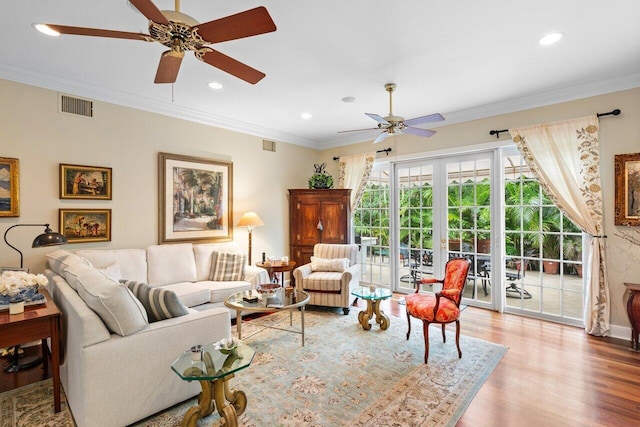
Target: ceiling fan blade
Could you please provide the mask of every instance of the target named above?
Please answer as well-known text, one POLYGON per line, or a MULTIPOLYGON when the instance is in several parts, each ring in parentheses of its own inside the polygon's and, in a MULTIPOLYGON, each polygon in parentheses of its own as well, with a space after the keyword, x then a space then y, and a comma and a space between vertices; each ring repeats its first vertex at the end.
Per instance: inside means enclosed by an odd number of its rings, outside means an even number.
POLYGON ((256 8, 215 20, 197 25, 195 28, 200 36, 209 43, 218 43, 257 35, 275 31, 276 26, 265 7, 261 6, 256 8))
POLYGON ((139 11, 148 19, 154 22, 166 25, 170 24, 169 20, 168 20, 151 0, 129 0, 132 5, 139 11))
POLYGON ((407 120, 405 120, 404 123, 407 126, 413 126, 426 123, 430 123, 444 120, 444 118, 441 114, 437 113, 429 115, 415 118, 407 120))
POLYGON ((337 133, 344 133, 355 132, 366 131, 375 130, 379 130, 379 128, 375 127, 377 128, 370 128, 358 129, 342 131, 338 131, 337 133))
POLYGON ((49 28, 61 34, 70 35, 78 35, 89 36, 106 37, 124 39, 129 39, 147 41, 152 41, 149 35, 141 33, 136 33, 90 28, 67 26, 52 24, 44 24, 49 28))
POLYGON ((390 123, 385 119, 379 115, 377 114, 369 113, 365 113, 365 115, 366 115, 379 123, 386 125, 390 125, 390 123))
POLYGON ((211 49, 207 49, 207 52, 200 56, 196 55, 201 60, 217 68, 243 80, 251 84, 255 84, 265 77, 265 74, 218 51, 211 49))
POLYGON ((176 51, 170 50, 164 52, 161 57, 155 78, 154 83, 158 84, 165 83, 173 83, 176 81, 184 53, 176 51))
POLYGON ((403 131, 405 133, 411 134, 423 137, 430 137, 432 136, 437 132, 432 130, 412 127, 405 127, 403 131))
POLYGON ((373 142, 374 144, 383 141, 388 135, 387 131, 383 132, 379 135, 378 136, 373 142))

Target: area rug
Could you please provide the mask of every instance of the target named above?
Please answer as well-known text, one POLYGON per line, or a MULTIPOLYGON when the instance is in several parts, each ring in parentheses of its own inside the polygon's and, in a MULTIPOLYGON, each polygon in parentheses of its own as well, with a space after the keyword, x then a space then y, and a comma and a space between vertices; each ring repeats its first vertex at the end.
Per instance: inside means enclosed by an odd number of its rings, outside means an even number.
MULTIPOLYGON (((414 320, 410 340, 406 340, 406 319, 392 317, 389 329, 382 331, 376 323, 369 331, 364 331, 357 321, 358 308, 354 308, 346 317, 340 311, 324 310, 313 307, 305 312, 305 345, 301 347, 301 335, 265 326, 289 329, 289 312, 277 313, 243 323, 243 340, 257 351, 250 367, 237 373, 230 386, 246 392, 248 400, 247 411, 238 418, 241 427, 302 426, 316 427, 325 426, 454 426, 479 389, 506 352, 506 347, 464 336, 460 336, 463 358, 458 358, 452 326, 446 343, 442 343, 439 328, 432 333, 429 364, 423 364, 424 348, 421 322, 414 320)), ((195 397, 135 424, 139 426, 167 427, 180 425, 185 412, 197 403, 195 397)), ((213 425, 220 419, 216 412, 198 422, 199 427, 213 425)), ((35 424, 4 424, 5 398, 2 393, 3 420, 0 427, 35 424)), ((299 312, 294 312, 293 330, 299 330, 299 312)), ((41 398, 52 403, 52 396, 43 392, 41 398)), ((46 386, 47 381, 32 385, 41 388, 46 386)), ((14 391, 13 401, 19 393, 19 389, 14 391)), ((47 408, 43 401, 40 407, 47 408)))

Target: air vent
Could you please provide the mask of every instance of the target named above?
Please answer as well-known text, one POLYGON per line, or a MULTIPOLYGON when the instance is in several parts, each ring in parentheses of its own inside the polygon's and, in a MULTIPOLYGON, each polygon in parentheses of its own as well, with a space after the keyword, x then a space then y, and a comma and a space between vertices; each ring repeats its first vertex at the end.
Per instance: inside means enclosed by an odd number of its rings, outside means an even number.
POLYGON ((276 150, 276 142, 267 140, 263 140, 263 149, 264 151, 268 151, 275 152, 276 150))
POLYGON ((93 117, 93 102, 89 100, 73 97, 68 95, 60 94, 59 101, 59 111, 62 113, 70 114, 78 116, 87 117, 93 117))

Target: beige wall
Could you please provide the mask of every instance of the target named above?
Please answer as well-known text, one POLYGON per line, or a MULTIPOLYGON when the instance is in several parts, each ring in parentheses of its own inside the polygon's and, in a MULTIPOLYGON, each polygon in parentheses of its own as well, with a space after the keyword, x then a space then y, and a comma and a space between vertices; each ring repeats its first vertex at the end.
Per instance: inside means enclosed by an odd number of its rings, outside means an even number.
MULTIPOLYGON (((337 164, 331 157, 391 147, 396 156, 419 155, 430 151, 463 147, 467 149, 496 140, 487 133, 492 129, 503 129, 582 116, 621 108, 621 116, 602 118, 600 132, 606 229, 609 249, 608 261, 612 303, 612 324, 619 326, 614 332, 626 332, 629 324, 625 313, 623 281, 640 282, 640 248, 632 247, 615 235, 619 228, 614 226, 614 193, 613 158, 615 154, 640 152, 640 89, 636 89, 438 128, 438 133, 428 140, 406 135, 389 139, 373 147, 369 142, 320 151, 278 142, 276 154, 263 151, 261 138, 104 103, 95 102, 95 119, 85 119, 57 113, 57 93, 0 79, 0 157, 19 157, 21 172, 21 216, 17 218, 0 218, 0 232, 16 223, 50 222, 57 231, 58 208, 109 208, 113 210, 113 234, 111 243, 73 244, 66 249, 143 247, 157 242, 157 152, 166 152, 232 161, 234 169, 233 202, 234 223, 248 210, 256 210, 266 224, 254 231, 253 257, 255 262, 262 251, 277 256, 287 254, 288 236, 287 188, 305 188, 315 162, 327 162, 329 172, 337 179, 337 164), (58 195, 58 163, 113 167, 113 201, 59 200, 58 195)), ((19 228, 11 231, 10 240, 25 253, 25 264, 39 272, 44 266, 44 255, 49 249, 33 249, 28 246, 39 229, 19 228)), ((0 247, 0 265, 18 265, 18 255, 1 242, 0 247)), ((246 230, 236 227, 233 236, 244 248, 247 244, 246 230)), ((506 133, 499 138, 505 142, 510 136, 506 133)))
MULTIPOLYGON (((416 156, 429 151, 451 149, 455 147, 466 149, 496 141, 495 136, 488 135, 490 130, 530 125, 584 116, 620 108, 623 114, 616 117, 611 116, 603 117, 600 121, 601 164, 603 192, 605 207, 605 232, 608 236, 608 273, 612 304, 611 321, 613 325, 628 327, 624 282, 640 283, 640 247, 635 247, 615 235, 625 227, 615 227, 614 222, 614 154, 640 153, 640 88, 560 104, 437 128, 437 134, 428 140, 406 135, 387 139, 376 146, 366 143, 326 150, 321 153, 322 159, 330 165, 329 172, 335 175, 337 171, 337 162, 332 162, 331 157, 352 154, 390 147, 395 155, 400 157, 412 154, 416 156)), ((614 333, 619 336, 628 337, 626 329, 614 328, 614 333)), ((499 140, 510 140, 509 133, 503 133, 499 140)), ((378 158, 385 159, 386 155, 382 154, 378 158)))
MULTIPOLYGON (((275 256, 287 255, 288 242, 288 188, 305 188, 318 154, 316 150, 278 142, 276 153, 262 150, 262 138, 95 101, 95 117, 90 119, 57 113, 57 92, 0 80, 0 156, 20 159, 20 218, 0 218, 0 232, 17 223, 51 223, 54 230, 58 231, 58 208, 112 208, 112 242, 69 244, 65 249, 144 247, 158 242, 158 152, 189 155, 233 162, 233 210, 234 226, 245 211, 256 210, 266 226, 255 228, 253 235, 253 260, 258 261, 262 251, 275 256), (59 200, 59 163, 112 167, 113 171, 113 201, 59 200)), ((44 256, 51 248, 30 249, 33 238, 43 231, 37 228, 22 227, 11 230, 8 240, 23 252, 26 266, 40 272, 44 266, 44 256)), ((0 265, 19 266, 19 255, 1 242, 0 247, 0 265)), ((234 227, 234 238, 246 250, 248 243, 246 227, 234 227)))

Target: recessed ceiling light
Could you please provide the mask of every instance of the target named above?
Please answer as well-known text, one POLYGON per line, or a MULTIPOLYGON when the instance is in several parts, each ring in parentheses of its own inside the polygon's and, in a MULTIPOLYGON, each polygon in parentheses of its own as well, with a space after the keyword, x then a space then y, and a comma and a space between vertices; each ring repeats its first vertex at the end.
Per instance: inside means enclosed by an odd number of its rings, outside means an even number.
POLYGON ((223 86, 221 83, 217 82, 212 82, 208 83, 208 85, 211 89, 215 90, 219 90, 223 88, 223 86))
POLYGON ((561 32, 554 32, 549 34, 548 34, 543 37, 539 40, 539 44, 544 46, 553 44, 557 42, 563 37, 563 33, 561 32))
POLYGON ((44 34, 49 36, 53 36, 56 37, 60 35, 60 33, 52 29, 46 25, 45 24, 37 23, 32 24, 32 25, 35 29, 44 34))
POLYGON ((303 112, 301 115, 301 118, 306 119, 310 119, 312 118, 312 114, 307 112, 303 112))
POLYGON ((356 98, 352 96, 349 96, 342 98, 342 101, 346 103, 351 103, 355 102, 356 98))

